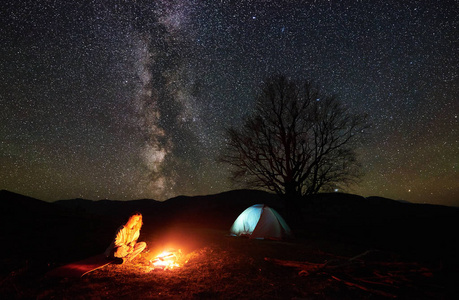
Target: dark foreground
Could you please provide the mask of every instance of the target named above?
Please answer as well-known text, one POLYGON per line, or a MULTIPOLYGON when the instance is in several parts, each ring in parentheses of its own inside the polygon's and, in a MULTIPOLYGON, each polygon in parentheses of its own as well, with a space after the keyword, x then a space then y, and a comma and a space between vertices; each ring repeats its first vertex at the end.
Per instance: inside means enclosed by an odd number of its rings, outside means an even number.
POLYGON ((457 273, 442 266, 403 260, 397 254, 338 243, 319 241, 296 240, 288 242, 253 240, 226 236, 226 232, 203 229, 191 229, 175 228, 162 235, 143 236, 149 242, 149 248, 139 259, 120 265, 109 265, 80 278, 50 278, 45 275, 46 268, 33 270, 32 266, 25 266, 2 279, 1 288, 2 298, 31 299, 244 299, 417 299, 453 299, 457 292, 456 283, 458 279, 457 273), (150 258, 161 249, 170 247, 179 248, 183 251, 182 267, 171 270, 152 270, 148 263, 150 258))
POLYGON ((237 215, 249 205, 269 201, 263 193, 242 191, 210 196, 169 200, 162 204, 150 201, 114 202, 67 202, 60 206, 0 190, 1 225, 4 230, 0 234, 2 243, 0 259, 0 299, 274 299, 459 299, 458 237, 455 231, 459 224, 458 211, 450 208, 406 205, 383 199, 367 199, 355 196, 340 195, 313 200, 302 210, 304 216, 297 225, 295 240, 285 241, 253 240, 228 236, 228 229, 237 215), (59 266, 103 252, 113 237, 114 231, 132 210, 140 210, 145 215, 141 238, 148 246, 142 257, 130 263, 106 266, 80 278, 55 278, 47 276, 47 272, 59 266), (183 266, 172 270, 152 270, 149 262, 154 255, 169 248, 181 249, 183 266))

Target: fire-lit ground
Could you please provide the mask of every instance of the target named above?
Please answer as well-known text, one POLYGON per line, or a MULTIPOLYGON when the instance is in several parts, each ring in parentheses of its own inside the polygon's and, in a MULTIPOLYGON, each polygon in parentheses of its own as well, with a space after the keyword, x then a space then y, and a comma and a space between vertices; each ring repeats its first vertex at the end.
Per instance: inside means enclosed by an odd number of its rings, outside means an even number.
POLYGON ((16 295, 20 298, 59 299, 246 299, 387 299, 393 298, 412 299, 447 299, 457 291, 452 290, 454 279, 448 277, 443 266, 429 265, 403 260, 395 254, 337 243, 301 240, 285 242, 254 240, 226 236, 226 232, 205 230, 174 231, 161 235, 146 236, 145 241, 150 245, 141 257, 132 262, 119 265, 110 265, 89 274, 80 279, 61 279, 40 277, 28 282, 15 282, 16 295), (153 268, 152 264, 160 253, 167 249, 180 250, 181 254, 176 254, 178 266, 171 268, 153 268))

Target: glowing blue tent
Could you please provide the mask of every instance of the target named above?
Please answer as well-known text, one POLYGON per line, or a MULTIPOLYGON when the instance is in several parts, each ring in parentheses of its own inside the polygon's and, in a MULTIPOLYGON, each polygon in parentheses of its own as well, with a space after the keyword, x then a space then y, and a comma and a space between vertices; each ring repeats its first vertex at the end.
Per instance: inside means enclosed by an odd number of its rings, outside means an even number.
POLYGON ((262 204, 256 204, 243 211, 234 222, 230 230, 231 235, 240 236, 247 236, 251 238, 270 239, 283 239, 292 236, 291 230, 285 221, 274 209, 262 204))

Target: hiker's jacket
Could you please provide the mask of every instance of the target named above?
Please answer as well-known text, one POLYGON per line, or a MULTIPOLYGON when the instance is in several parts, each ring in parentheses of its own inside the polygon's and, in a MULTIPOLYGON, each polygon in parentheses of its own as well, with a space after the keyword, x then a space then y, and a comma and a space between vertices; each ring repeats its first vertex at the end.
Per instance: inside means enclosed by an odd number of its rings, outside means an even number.
POLYGON ((108 248, 106 249, 105 254, 108 257, 113 255, 115 257, 124 257, 133 251, 133 249, 140 234, 140 230, 126 228, 123 224, 117 231, 115 238, 108 248))

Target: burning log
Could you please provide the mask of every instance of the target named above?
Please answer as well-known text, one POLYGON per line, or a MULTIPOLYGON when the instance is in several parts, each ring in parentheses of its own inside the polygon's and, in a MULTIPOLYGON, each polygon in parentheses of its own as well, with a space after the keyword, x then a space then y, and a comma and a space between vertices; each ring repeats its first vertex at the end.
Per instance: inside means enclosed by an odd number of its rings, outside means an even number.
POLYGON ((151 260, 150 261, 151 266, 151 270, 157 269, 166 270, 171 270, 175 268, 183 266, 179 262, 182 256, 182 251, 179 249, 178 251, 172 250, 164 251, 151 260))

